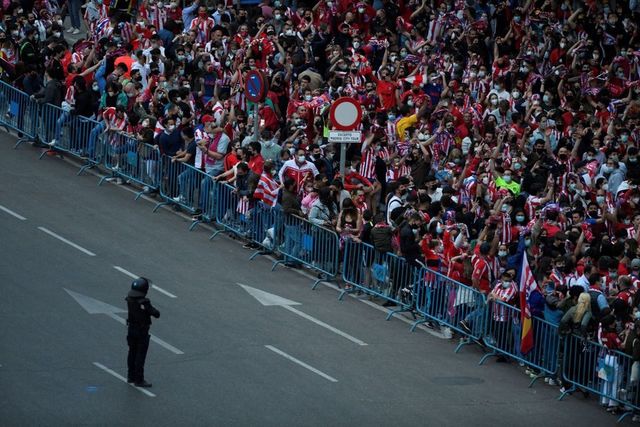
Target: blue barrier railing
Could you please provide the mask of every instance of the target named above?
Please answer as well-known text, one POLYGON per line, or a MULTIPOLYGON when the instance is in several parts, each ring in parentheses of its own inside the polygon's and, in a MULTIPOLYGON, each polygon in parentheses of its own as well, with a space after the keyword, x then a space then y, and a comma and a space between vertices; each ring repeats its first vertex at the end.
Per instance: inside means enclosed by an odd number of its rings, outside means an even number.
POLYGON ((258 200, 253 210, 252 225, 250 235, 250 239, 262 248, 253 254, 249 259, 253 259, 259 255, 275 252, 280 245, 284 217, 284 213, 279 206, 269 206, 258 200))
POLYGON ((202 178, 203 172, 196 168, 184 162, 181 162, 170 156, 165 154, 160 157, 160 195, 164 200, 156 205, 153 210, 155 213, 161 206, 172 205, 178 206, 192 214, 196 212, 198 208, 198 198, 200 183, 202 178))
POLYGON ((215 201, 216 222, 224 228, 215 232, 210 236, 210 240, 214 238, 223 231, 228 231, 239 237, 246 238, 250 237, 252 221, 251 219, 253 206, 252 200, 246 196, 240 196, 235 187, 228 184, 222 184, 218 183, 214 185, 215 201))
POLYGON ((283 260, 276 261, 272 268, 272 272, 280 264, 288 262, 296 262, 301 263, 313 270, 318 272, 318 279, 313 283, 312 290, 322 281, 330 281, 335 280, 338 274, 340 253, 339 238, 336 232, 328 228, 313 224, 306 219, 293 215, 283 215, 281 232, 283 237, 278 250, 284 256, 283 260))
POLYGON ((521 334, 521 309, 498 300, 489 300, 488 305, 490 310, 485 331, 484 341, 486 346, 493 350, 481 359, 480 364, 490 357, 505 355, 541 372, 531 381, 530 386, 539 378, 545 376, 555 379, 558 372, 559 364, 558 359, 560 347, 560 338, 558 332, 558 326, 538 317, 531 317, 534 347, 524 355, 520 352, 521 334))
MULTIPOLYGON (((135 197, 136 201, 143 194, 154 191, 159 191, 159 185, 161 181, 160 170, 160 153, 158 149, 151 145, 139 142, 135 138, 125 134, 116 134, 105 148, 105 156, 103 164, 105 168, 111 172, 113 177, 124 179, 142 186, 141 191, 137 192, 135 197)), ((100 180, 99 185, 110 178, 105 176, 100 180)))
POLYGON ((423 317, 412 325, 412 332, 418 324, 433 321, 442 326, 448 327, 467 338, 462 340, 454 352, 458 352, 464 345, 474 343, 482 344, 481 340, 484 335, 487 322, 487 309, 485 296, 478 290, 453 280, 446 276, 427 268, 424 274, 424 279, 417 288, 416 297, 416 311, 423 317))
POLYGON ((565 390, 558 399, 562 399, 567 395, 579 389, 596 394, 600 397, 600 404, 605 407, 614 408, 622 412, 619 421, 636 411, 640 411, 640 390, 638 382, 640 375, 640 362, 634 362, 631 356, 616 350, 612 350, 600 344, 572 334, 564 338, 564 356, 562 360, 562 379, 571 384, 571 387, 565 390))
MULTIPOLYGON (((412 311, 414 306, 413 295, 418 288, 423 275, 423 268, 411 265, 403 258, 391 253, 382 253, 369 244, 358 242, 348 238, 344 243, 344 257, 342 275, 344 281, 360 292, 380 298, 398 307, 390 311, 387 316, 387 321, 396 313, 404 311, 412 311)), ((342 299, 344 295, 352 290, 344 289, 338 298, 342 299)))
POLYGON ((37 112, 40 105, 30 98, 27 94, 4 82, 0 82, 0 121, 7 130, 15 130, 20 136, 14 147, 15 149, 22 143, 29 140, 35 140, 36 136, 37 112))

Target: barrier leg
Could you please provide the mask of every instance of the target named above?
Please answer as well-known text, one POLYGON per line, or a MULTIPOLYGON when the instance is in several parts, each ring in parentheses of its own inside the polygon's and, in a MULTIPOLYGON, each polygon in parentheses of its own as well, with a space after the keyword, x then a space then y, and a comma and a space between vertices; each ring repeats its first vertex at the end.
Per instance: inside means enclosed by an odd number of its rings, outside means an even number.
POLYGON ((557 400, 560 401, 567 395, 568 395, 578 390, 574 383, 568 390, 563 391, 557 400))
POLYGON ((626 411, 617 419, 617 423, 621 423, 624 419, 626 417, 633 414, 633 411, 626 411))
POLYGON ((404 308, 402 308, 394 310, 391 310, 388 314, 385 320, 389 321, 393 315, 397 313, 410 311, 412 310, 408 307, 404 308))
POLYGON ((281 264, 284 264, 285 262, 285 260, 279 260, 275 261, 271 269, 272 272, 275 271, 276 267, 281 264))
POLYGON ((250 256, 249 260, 252 260, 261 255, 266 255, 272 252, 264 250, 259 250, 254 253, 254 254, 250 256))
POLYGON ((31 138, 24 136, 20 138, 19 138, 13 148, 16 149, 23 143, 32 141, 32 138, 31 138))
POLYGON ((485 364, 483 363, 490 357, 495 356, 499 356, 499 355, 496 351, 492 351, 492 352, 485 354, 481 359, 479 363, 479 365, 485 364))
MULTIPOLYGON (((213 240, 216 236, 224 231, 224 229, 220 229, 222 230, 218 230, 213 233, 209 238, 209 240, 213 240)), ((273 272, 273 269, 272 270, 273 272)))
POLYGON ((198 220, 194 220, 190 226, 189 229, 189 231, 193 231, 197 226, 199 224, 204 221, 198 220))
POLYGON ((538 374, 531 380, 528 386, 528 388, 532 388, 532 386, 536 383, 538 379, 543 378, 546 376, 543 374, 538 374))
POLYGON ((165 201, 157 203, 152 212, 155 213, 160 207, 170 205, 171 203, 172 202, 165 201))
POLYGON ((424 318, 415 321, 410 328, 410 332, 414 332, 418 325, 422 324, 427 323, 428 319, 427 321, 426 317, 422 317, 424 318))

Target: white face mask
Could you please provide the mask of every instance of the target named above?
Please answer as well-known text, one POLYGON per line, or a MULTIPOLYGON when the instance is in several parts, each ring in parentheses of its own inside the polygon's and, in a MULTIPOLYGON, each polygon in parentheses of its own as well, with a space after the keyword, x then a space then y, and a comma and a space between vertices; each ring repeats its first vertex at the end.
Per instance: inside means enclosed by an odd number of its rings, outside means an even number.
POLYGON ((174 131, 175 129, 175 125, 168 125, 167 127, 167 131, 170 133, 174 131))
POLYGON ((305 95, 305 101, 310 102, 312 100, 312 96, 310 95, 305 95))
POLYGON ((304 156, 297 156, 298 163, 304 163, 306 161, 306 157, 304 156))

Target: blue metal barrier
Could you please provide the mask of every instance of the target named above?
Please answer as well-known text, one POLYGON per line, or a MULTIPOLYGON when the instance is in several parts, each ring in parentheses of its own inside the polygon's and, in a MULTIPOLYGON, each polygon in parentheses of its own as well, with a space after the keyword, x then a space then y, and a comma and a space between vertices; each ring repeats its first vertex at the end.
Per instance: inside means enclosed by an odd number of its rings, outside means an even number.
POLYGON ((0 126, 6 127, 7 131, 11 129, 22 135, 15 144, 14 148, 17 148, 22 142, 36 139, 36 131, 37 117, 39 104, 28 95, 5 82, 0 81, 0 126))
POLYGON ((214 186, 216 195, 215 200, 216 222, 224 228, 215 232, 211 235, 210 240, 214 238, 220 233, 226 230, 238 236, 245 238, 250 236, 251 229, 252 201, 248 199, 239 196, 234 186, 218 183, 214 186))
MULTIPOLYGON (((82 166, 78 173, 78 176, 87 169, 100 163, 103 159, 105 148, 105 138, 113 138, 115 134, 109 135, 98 134, 93 140, 91 136, 92 131, 101 125, 101 123, 88 118, 76 115, 72 112, 50 104, 38 105, 38 117, 36 133, 36 138, 46 143, 50 143, 52 150, 57 153, 65 153, 85 160, 86 164, 82 166)), ((48 151, 43 151, 40 156, 41 160, 48 151)))
POLYGON ((491 313, 488 317, 485 335, 485 344, 494 351, 482 357, 480 364, 484 363, 487 358, 498 355, 504 355, 523 363, 541 372, 531 381, 530 386, 538 379, 545 376, 551 376, 554 380, 558 372, 559 365, 560 337, 558 331, 558 326, 538 317, 531 317, 534 346, 527 354, 520 353, 521 333, 521 310, 514 306, 509 305, 501 301, 491 300, 488 304, 491 313))
POLYGON ((282 215, 283 237, 278 250, 285 258, 274 263, 272 271, 280 264, 293 261, 301 263, 314 270, 319 272, 318 279, 313 283, 312 290, 322 281, 334 280, 339 272, 339 257, 340 251, 339 238, 336 232, 330 229, 313 224, 307 220, 294 215, 282 215))
MULTIPOLYGON (((112 172, 112 177, 123 178, 129 181, 143 186, 143 189, 136 194, 135 199, 137 200, 142 194, 152 191, 159 191, 159 185, 161 181, 159 164, 160 160, 160 154, 158 149, 151 145, 138 142, 134 137, 122 133, 114 135, 105 148, 105 155, 103 164, 106 169, 112 172)), ((110 178, 105 176, 100 180, 99 185, 110 178)))
POLYGON ((416 296, 416 310, 423 318, 412 325, 411 331, 414 331, 417 325, 429 321, 433 321, 450 328, 468 338, 463 338, 455 350, 456 353, 465 345, 473 343, 481 344, 481 340, 485 332, 485 326, 487 322, 487 315, 486 298, 480 291, 449 278, 439 273, 427 268, 424 274, 424 280, 417 289, 416 296))
POLYGON ((640 411, 639 400, 640 389, 637 380, 632 381, 633 363, 631 356, 616 350, 611 350, 600 344, 572 334, 564 338, 564 356, 562 360, 562 379, 571 384, 571 387, 562 393, 558 400, 579 389, 599 395, 601 406, 617 407, 624 412, 618 421, 636 411, 640 411))
POLYGON ((282 229, 284 213, 278 205, 272 207, 265 204, 259 200, 255 205, 252 215, 252 224, 250 236, 251 240, 262 248, 253 254, 249 259, 253 259, 258 255, 271 253, 277 250, 280 244, 281 233, 279 231, 282 229))
MULTIPOLYGON (((348 239, 344 244, 343 280, 362 292, 385 300, 398 306, 398 309, 391 310, 387 316, 387 321, 396 313, 404 311, 412 311, 414 302, 413 297, 415 290, 419 289, 423 274, 423 268, 411 265, 403 258, 391 253, 381 253, 369 244, 358 242, 348 239)), ((338 298, 342 299, 349 290, 343 290, 338 298)))
POLYGON ((162 155, 160 159, 161 180, 160 185, 160 194, 164 201, 159 203, 154 207, 153 212, 156 212, 161 206, 170 205, 175 205, 180 207, 193 214, 198 208, 198 199, 197 197, 203 172, 193 166, 178 161, 167 155, 162 155))
POLYGON ((214 176, 205 172, 199 174, 200 181, 199 186, 198 206, 201 214, 200 219, 195 219, 189 228, 190 232, 199 224, 203 222, 216 222, 216 211, 219 183, 215 181, 214 176))

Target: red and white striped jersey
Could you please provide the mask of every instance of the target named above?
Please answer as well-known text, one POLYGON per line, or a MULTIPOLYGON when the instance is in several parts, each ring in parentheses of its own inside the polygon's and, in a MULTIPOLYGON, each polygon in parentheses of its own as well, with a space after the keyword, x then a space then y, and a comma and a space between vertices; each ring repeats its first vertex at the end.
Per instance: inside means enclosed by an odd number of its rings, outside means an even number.
POLYGON ((71 105, 75 105, 75 87, 72 85, 68 87, 66 92, 64 101, 71 105))
POLYGON ((103 114, 103 118, 109 127, 113 130, 123 130, 127 122, 127 116, 125 112, 122 118, 118 118, 116 115, 116 107, 109 107, 104 110, 103 114))
MULTIPOLYGON (((500 279, 496 284, 491 293, 496 298, 494 299, 509 305, 513 302, 518 291, 518 289, 514 281, 511 281, 508 287, 503 287, 503 283, 500 279)), ((493 303, 492 313, 494 321, 501 322, 505 322, 509 320, 510 309, 501 304, 493 303)))
POLYGON ((211 32, 215 25, 214 19, 210 17, 202 18, 197 16, 191 23, 189 30, 196 31, 196 40, 200 43, 205 44, 209 40, 211 32))

